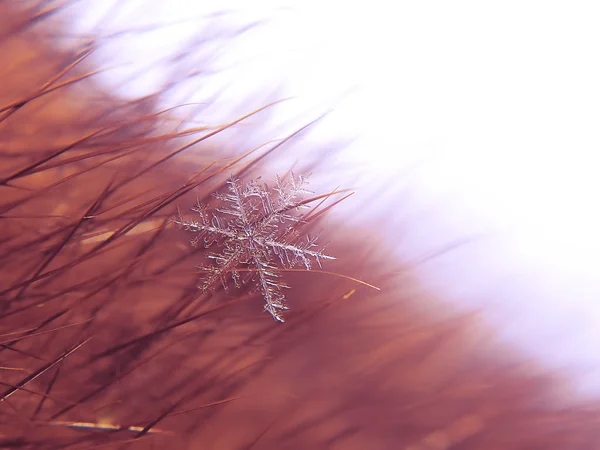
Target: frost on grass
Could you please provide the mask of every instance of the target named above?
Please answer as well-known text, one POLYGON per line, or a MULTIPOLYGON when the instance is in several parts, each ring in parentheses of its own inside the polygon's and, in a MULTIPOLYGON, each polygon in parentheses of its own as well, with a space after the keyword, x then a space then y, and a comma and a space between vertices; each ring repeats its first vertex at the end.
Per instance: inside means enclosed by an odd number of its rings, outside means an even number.
POLYGON ((201 243, 207 248, 218 247, 220 251, 208 254, 212 264, 200 268, 207 274, 199 287, 204 292, 213 288, 219 280, 227 290, 228 277, 232 278, 236 287, 250 283, 262 294, 265 302, 264 309, 277 321, 284 322, 281 311, 287 309, 283 289, 290 287, 281 281, 281 269, 302 265, 308 270, 314 260, 321 267, 321 260, 336 258, 327 255, 317 248, 317 236, 301 236, 296 227, 302 222, 302 216, 299 212, 303 195, 309 192, 305 188, 307 181, 305 177, 292 175, 284 180, 278 177, 273 188, 253 181, 245 185, 232 176, 227 182, 227 192, 213 194, 223 205, 209 213, 205 205, 199 204, 193 209, 200 217, 186 221, 181 215, 175 222, 197 235, 191 241, 194 247, 201 243))

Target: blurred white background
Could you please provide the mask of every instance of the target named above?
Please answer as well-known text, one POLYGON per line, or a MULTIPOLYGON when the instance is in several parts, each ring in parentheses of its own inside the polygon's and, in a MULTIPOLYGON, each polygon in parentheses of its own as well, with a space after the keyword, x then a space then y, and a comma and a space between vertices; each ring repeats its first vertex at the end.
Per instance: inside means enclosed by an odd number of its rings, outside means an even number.
MULTIPOLYGON (((600 192, 600 26, 600 4, 593 1, 389 1, 351 2, 317 0, 195 2, 190 0, 128 2, 81 2, 76 9, 74 31, 96 30, 100 36, 146 25, 162 25, 109 42, 98 56, 127 64, 103 74, 105 83, 120 94, 135 96, 157 89, 170 75, 167 64, 151 65, 172 53, 203 26, 218 21, 209 14, 228 12, 218 22, 239 26, 267 18, 266 22, 224 45, 213 65, 223 71, 195 100, 226 85, 221 102, 235 104, 246 97, 281 86, 281 95, 296 97, 279 109, 275 119, 292 126, 314 118, 329 107, 336 110, 307 137, 307 144, 343 135, 357 138, 341 155, 356 194, 347 207, 367 202, 384 206, 385 225, 381 228, 393 243, 401 232, 400 256, 416 260, 458 239, 478 236, 476 240, 420 266, 422 276, 456 305, 485 308, 489 318, 501 327, 502 336, 553 367, 572 371, 582 393, 600 394, 600 278, 597 259, 600 249, 598 196, 600 192)), ((346 185, 345 179, 334 179, 331 186, 346 185)))

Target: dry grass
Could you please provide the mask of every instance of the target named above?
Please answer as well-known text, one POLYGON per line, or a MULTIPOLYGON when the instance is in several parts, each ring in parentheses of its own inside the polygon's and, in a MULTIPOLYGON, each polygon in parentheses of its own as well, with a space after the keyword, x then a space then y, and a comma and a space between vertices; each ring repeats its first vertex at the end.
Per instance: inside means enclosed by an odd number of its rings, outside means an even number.
POLYGON ((191 206, 221 187, 228 175, 251 176, 261 172, 264 154, 276 159, 280 143, 236 154, 220 154, 211 139, 228 131, 235 123, 215 129, 187 129, 156 108, 156 98, 127 103, 114 98, 95 83, 85 59, 87 48, 59 51, 42 38, 61 24, 55 16, 20 9, 0 2, 1 56, 0 113, 0 349, 0 441, 3 448, 59 449, 70 448, 366 449, 597 449, 600 412, 595 405, 565 407, 563 401, 568 389, 562 381, 493 343, 494 334, 476 314, 434 314, 444 302, 427 293, 369 230, 353 230, 315 214, 314 226, 327 230, 323 237, 338 260, 325 264, 326 273, 285 272, 291 286, 287 296, 292 310, 283 326, 260 314, 260 299, 247 288, 198 296, 196 265, 203 261, 203 250, 188 247, 188 236, 168 222, 179 206, 191 206), (356 279, 376 285, 380 291, 360 283, 356 279))

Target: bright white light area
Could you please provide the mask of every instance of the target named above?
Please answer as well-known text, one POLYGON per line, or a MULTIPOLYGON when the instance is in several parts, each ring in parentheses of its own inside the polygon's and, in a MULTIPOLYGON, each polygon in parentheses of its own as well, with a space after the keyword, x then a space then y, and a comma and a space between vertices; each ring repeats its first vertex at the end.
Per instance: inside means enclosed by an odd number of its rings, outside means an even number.
MULTIPOLYGON (((271 22, 251 32, 222 55, 221 66, 230 68, 220 81, 236 80, 222 99, 229 102, 282 82, 284 95, 295 95, 299 98, 281 110, 282 122, 312 107, 313 113, 334 105, 339 109, 310 137, 316 141, 333 136, 359 136, 342 156, 362 173, 356 201, 369 201, 382 196, 382 179, 389 178, 410 188, 411 205, 385 198, 380 204, 388 206, 390 240, 406 214, 415 218, 408 230, 411 246, 401 250, 415 257, 457 238, 483 232, 488 237, 423 267, 424 275, 449 298, 470 302, 469 306, 485 305, 491 318, 505 329, 505 335, 552 366, 577 370, 583 391, 600 393, 600 279, 598 259, 600 252, 600 156, 600 26, 600 5, 594 1, 383 1, 357 2, 292 0, 284 2, 217 2, 220 10, 233 9, 239 24, 266 16, 271 22)), ((193 18, 210 13, 207 3, 181 0, 168 2, 128 2, 119 20, 104 22, 117 29, 135 26, 135 18, 146 24, 193 18)), ((172 51, 174 45, 198 28, 184 24, 119 44, 131 62, 172 51)), ((146 88, 139 80, 124 91, 137 95, 146 88)), ((151 84, 169 76, 165 71, 145 80, 151 84)), ((95 2, 108 11, 110 2, 95 2)), ((113 77, 112 86, 123 88, 113 77)))

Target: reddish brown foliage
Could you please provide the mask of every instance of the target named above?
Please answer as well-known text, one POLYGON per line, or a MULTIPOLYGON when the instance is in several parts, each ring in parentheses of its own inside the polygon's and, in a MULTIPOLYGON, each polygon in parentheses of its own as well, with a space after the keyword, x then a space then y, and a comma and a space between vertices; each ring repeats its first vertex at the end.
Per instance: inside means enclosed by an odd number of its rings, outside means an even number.
POLYGON ((179 206, 188 207, 215 190, 231 171, 242 172, 257 155, 217 160, 209 139, 200 142, 193 160, 182 158, 189 142, 212 136, 207 129, 178 135, 156 117, 153 100, 126 103, 113 98, 85 75, 91 70, 81 58, 88 50, 58 51, 43 35, 61 24, 43 10, 24 11, 5 2, 0 3, 2 78, 0 85, 0 206, 0 296, 0 372, 2 387, 0 410, 0 440, 5 448, 93 448, 127 443, 127 448, 384 449, 588 449, 600 447, 597 426, 600 414, 595 406, 564 406, 566 388, 562 382, 492 343, 493 334, 476 314, 432 313, 444 300, 433 298, 368 230, 353 230, 340 223, 321 223, 331 244, 327 250, 338 258, 325 269, 376 284, 381 292, 332 274, 291 272, 285 274, 292 288, 287 295, 292 310, 283 326, 258 313, 256 295, 242 289, 198 297, 194 267, 202 261, 201 251, 188 247, 188 236, 167 222, 179 206), (89 424, 76 430, 72 425, 78 421, 89 424))

